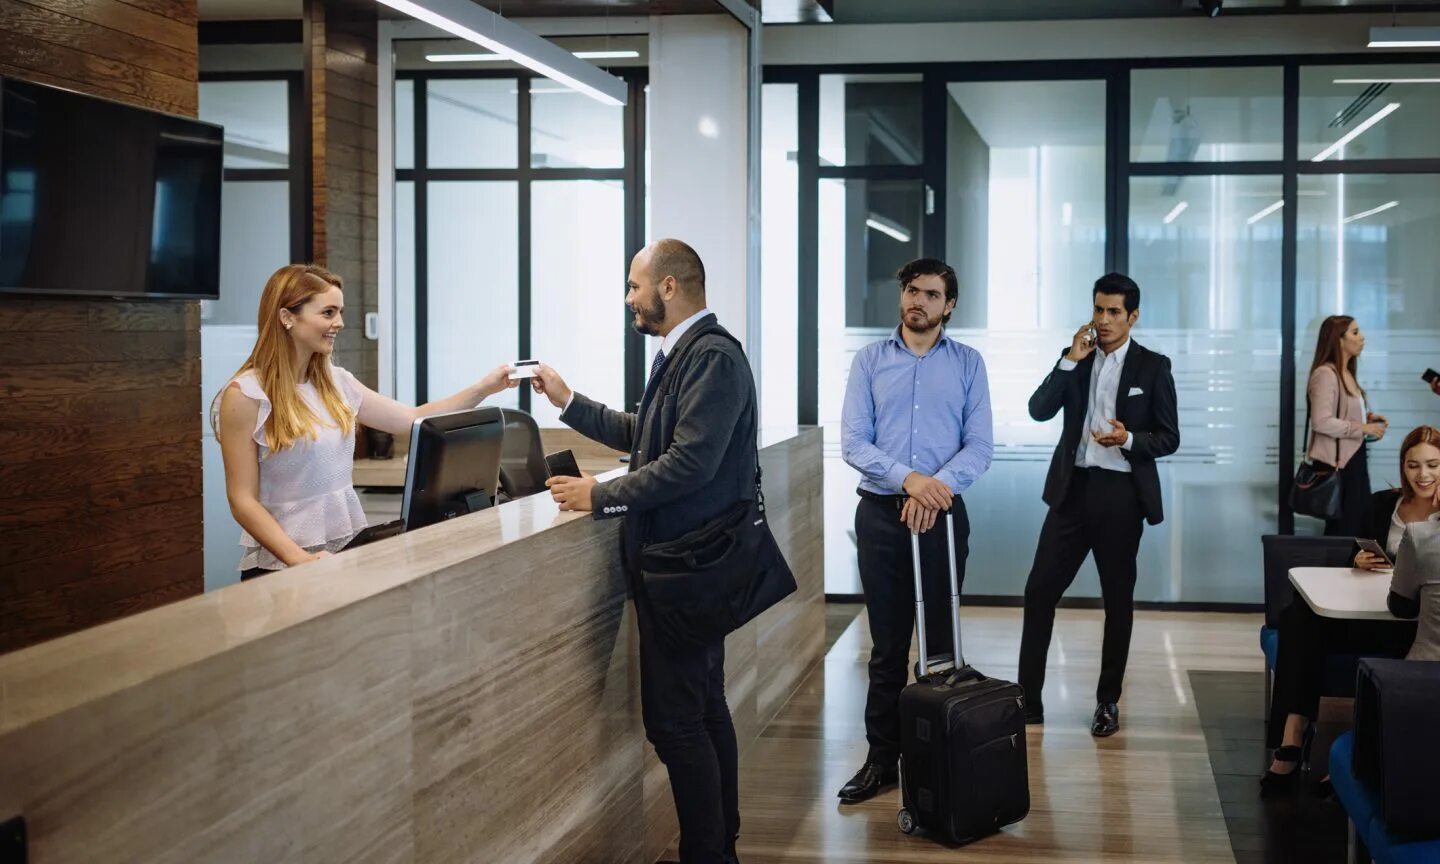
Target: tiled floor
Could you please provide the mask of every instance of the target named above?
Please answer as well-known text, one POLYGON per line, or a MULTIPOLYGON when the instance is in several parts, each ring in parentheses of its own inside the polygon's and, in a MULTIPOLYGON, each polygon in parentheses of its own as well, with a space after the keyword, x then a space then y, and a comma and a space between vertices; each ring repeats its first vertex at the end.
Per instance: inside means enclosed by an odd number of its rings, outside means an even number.
POLYGON ((1326 774, 1330 744, 1346 727, 1341 723, 1321 723, 1312 752, 1313 763, 1310 779, 1294 798, 1261 799, 1257 782, 1267 763, 1263 714, 1264 672, 1226 672, 1190 670, 1189 677, 1228 831, 1238 864, 1288 864, 1294 862, 1342 864, 1346 857, 1346 826, 1344 813, 1337 803, 1316 799, 1310 786, 1326 774))

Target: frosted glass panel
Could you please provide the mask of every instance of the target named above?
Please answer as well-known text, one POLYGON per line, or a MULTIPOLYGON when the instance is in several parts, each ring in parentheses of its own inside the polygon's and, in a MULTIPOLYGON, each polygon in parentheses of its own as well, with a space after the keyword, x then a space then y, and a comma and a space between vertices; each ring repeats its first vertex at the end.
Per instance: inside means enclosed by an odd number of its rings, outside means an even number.
POLYGON ((416 349, 415 278, 416 274, 415 183, 407 181, 395 183, 395 271, 394 275, 395 297, 395 343, 396 399, 406 404, 416 404, 416 349))
MULTIPOLYGON (((1383 440, 1369 445, 1369 472, 1374 490, 1399 484, 1399 445, 1414 426, 1440 422, 1440 400, 1419 377, 1426 368, 1440 368, 1440 204, 1440 174, 1394 176, 1349 174, 1329 176, 1301 176, 1297 231, 1296 393, 1299 407, 1294 430, 1297 454, 1301 452, 1304 389, 1313 359, 1320 322, 1331 313, 1354 316, 1368 340, 1358 364, 1358 378, 1373 409, 1390 419, 1390 430, 1383 440)), ((1313 519, 1296 516, 1297 532, 1318 533, 1324 527, 1313 519)))
POLYGON ((218 299, 201 301, 202 325, 256 325, 259 302, 265 283, 275 270, 290 262, 290 207, 289 184, 284 181, 229 181, 222 184, 221 219, 220 295, 218 299))
POLYGON ((766 84, 762 96, 761 202, 764 237, 761 247, 761 327, 762 343, 760 376, 762 388, 761 423, 768 426, 793 426, 797 420, 798 306, 798 170, 795 158, 797 146, 797 87, 793 84, 766 84))
POLYGON ((1440 156, 1440 64, 1301 67, 1300 74, 1299 123, 1299 158, 1312 160, 1324 154, 1325 159, 1431 158, 1440 156), (1333 146, 1349 135, 1349 139, 1341 150, 1333 146))
POLYGON ((414 149, 415 137, 414 114, 414 98, 415 84, 414 80, 396 80, 395 87, 394 114, 395 138, 395 168, 400 169, 409 169, 414 167, 414 149))
MULTIPOLYGON (((428 184, 427 229, 428 280, 427 285, 427 328, 428 398, 444 398, 471 384, 500 363, 518 359, 518 196, 515 182, 436 182, 428 184)), ((518 408, 518 390, 510 390, 485 401, 487 405, 518 408)))
POLYGON ((517 168, 517 82, 512 79, 456 80, 434 79, 427 82, 427 158, 429 168, 517 168))
POLYGON ((1283 71, 1278 67, 1248 68, 1144 69, 1131 72, 1130 159, 1140 162, 1213 162, 1281 159, 1283 144, 1283 71))
POLYGON ((1141 556, 1137 600, 1257 603, 1263 601, 1261 535, 1277 531, 1278 427, 1281 267, 1280 177, 1232 177, 1134 178, 1130 184, 1129 272, 1142 289, 1141 317, 1134 334, 1136 341, 1170 357, 1177 390, 1182 443, 1179 452, 1159 463, 1166 519, 1160 526, 1147 526, 1141 556))
MULTIPOLYGON (((972 543, 965 590, 970 595, 1021 595, 1046 509, 1040 498, 1051 454, 1060 434, 1060 420, 1038 425, 1028 415, 1028 401, 1076 327, 1090 316, 1089 286, 1103 271, 1105 244, 1105 84, 1099 81, 951 83, 948 87, 947 122, 946 259, 956 270, 961 290, 947 334, 979 350, 987 361, 997 449, 990 469, 965 495, 974 538, 990 538, 972 543)), ((1098 595, 1098 579, 1087 563, 1071 594, 1098 595)))
POLYGON ((532 83, 531 166, 538 168, 622 168, 624 164, 623 133, 624 107, 605 105, 570 88, 553 84, 541 79, 532 83))
POLYGON ((282 169, 289 165, 288 83, 283 80, 265 81, 204 81, 199 84, 199 120, 225 126, 223 167, 241 169, 282 169))
MULTIPOLYGON (((547 181, 532 185, 532 300, 531 355, 556 368, 572 388, 617 410, 624 409, 624 344, 628 318, 624 303, 628 262, 624 258, 624 191, 621 181, 547 181)), ((543 397, 533 396, 532 411, 541 427, 560 427, 559 412, 543 397)))
POLYGON ((894 75, 821 75, 819 81, 819 156, 821 165, 920 165, 922 161, 921 76, 917 74, 894 75))

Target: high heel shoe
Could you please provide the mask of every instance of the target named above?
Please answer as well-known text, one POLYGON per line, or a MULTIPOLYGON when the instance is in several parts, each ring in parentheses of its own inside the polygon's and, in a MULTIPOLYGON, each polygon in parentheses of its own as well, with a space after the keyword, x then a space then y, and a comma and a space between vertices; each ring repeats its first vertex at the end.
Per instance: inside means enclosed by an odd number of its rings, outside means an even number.
POLYGON ((1315 737, 1315 726, 1311 724, 1305 728, 1300 746, 1288 745, 1277 748, 1273 757, 1276 762, 1297 763, 1295 768, 1285 773, 1278 773, 1267 769, 1260 781, 1262 796, 1286 793, 1294 793, 1299 787, 1302 776, 1308 772, 1310 751, 1315 737))

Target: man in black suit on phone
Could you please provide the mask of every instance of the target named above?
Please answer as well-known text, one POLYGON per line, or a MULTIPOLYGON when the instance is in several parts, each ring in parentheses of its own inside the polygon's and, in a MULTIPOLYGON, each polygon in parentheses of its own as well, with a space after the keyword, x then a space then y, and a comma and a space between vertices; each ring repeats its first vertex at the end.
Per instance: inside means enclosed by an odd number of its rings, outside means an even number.
POLYGON ((1093 553, 1101 584, 1105 614, 1101 670, 1091 733, 1099 738, 1119 730, 1118 708, 1133 623, 1133 595, 1137 577, 1136 558, 1145 521, 1157 525, 1163 520, 1160 485, 1155 460, 1174 453, 1180 445, 1176 393, 1169 359, 1132 341, 1129 333, 1139 318, 1140 288, 1126 275, 1110 273, 1096 281, 1093 291, 1093 319, 1076 332, 1072 343, 1029 401, 1029 413, 1041 423, 1064 411, 1063 431, 1046 478, 1043 499, 1049 506, 1026 587, 1018 682, 1026 692, 1026 722, 1043 723, 1042 689, 1056 606, 1086 557, 1093 553))

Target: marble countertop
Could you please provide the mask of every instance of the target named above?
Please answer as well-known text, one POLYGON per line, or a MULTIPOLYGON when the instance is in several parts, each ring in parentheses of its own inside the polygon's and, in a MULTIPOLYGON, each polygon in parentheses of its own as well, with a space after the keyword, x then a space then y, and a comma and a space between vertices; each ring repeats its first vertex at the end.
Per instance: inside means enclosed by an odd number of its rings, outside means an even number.
MULTIPOLYGON (((583 520, 594 530, 618 530, 619 520, 589 520, 589 513, 561 512, 549 495, 536 495, 401 535, 345 553, 221 589, 0 656, 0 737, 44 718, 99 699, 384 592, 400 589, 417 579, 516 542, 583 520)), ((760 446, 765 449, 815 428, 761 429, 760 446)), ((602 482, 626 472, 623 466, 600 476, 602 482)))

